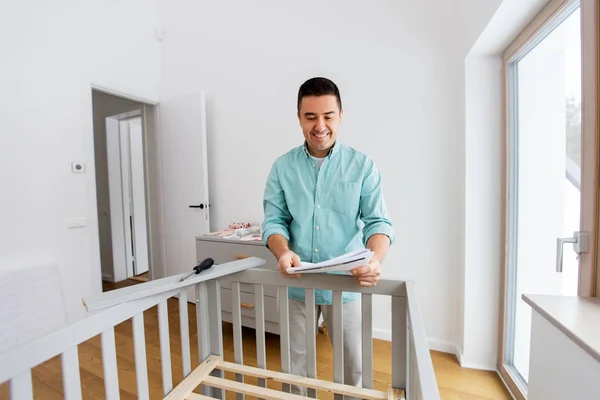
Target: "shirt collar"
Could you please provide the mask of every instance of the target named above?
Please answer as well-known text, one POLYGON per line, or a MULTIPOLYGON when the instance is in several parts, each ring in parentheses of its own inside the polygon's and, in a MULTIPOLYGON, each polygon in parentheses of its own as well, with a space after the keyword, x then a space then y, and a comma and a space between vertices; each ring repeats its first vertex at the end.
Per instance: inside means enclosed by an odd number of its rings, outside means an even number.
MULTIPOLYGON (((339 152, 340 145, 337 140, 336 140, 333 145, 328 154, 325 158, 330 158, 339 152)), ((304 152, 307 157, 311 157, 311 156, 308 150, 308 146, 306 141, 305 139, 303 146, 303 148, 304 152)))

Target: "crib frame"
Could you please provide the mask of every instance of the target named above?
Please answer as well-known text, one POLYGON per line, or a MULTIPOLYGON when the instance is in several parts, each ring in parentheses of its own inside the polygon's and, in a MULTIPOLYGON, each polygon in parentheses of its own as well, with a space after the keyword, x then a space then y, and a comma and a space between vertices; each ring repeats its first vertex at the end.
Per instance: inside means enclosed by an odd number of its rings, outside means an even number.
MULTIPOLYGON (((236 392, 238 400, 250 395, 265 399, 294 399, 305 398, 290 393, 290 384, 308 387, 308 397, 316 398, 318 390, 334 393, 336 400, 348 396, 367 399, 381 399, 436 400, 440 398, 423 325, 419 311, 413 282, 383 279, 373 288, 359 287, 352 276, 328 275, 305 275, 298 279, 285 278, 276 271, 260 268, 266 261, 253 257, 214 266, 209 270, 180 282, 181 274, 104 293, 84 299, 84 304, 91 316, 23 346, 0 355, 0 383, 10 381, 10 399, 33 399, 31 368, 61 354, 64 397, 69 400, 82 398, 77 345, 97 335, 101 335, 105 393, 108 400, 119 399, 114 327, 124 321, 132 319, 137 392, 138 399, 149 399, 149 393, 144 332, 143 311, 158 305, 159 335, 164 399, 224 399, 224 390, 236 392), (288 285, 305 289, 307 302, 314 302, 316 288, 333 290, 334 339, 334 382, 316 379, 316 344, 314 335, 307 335, 307 378, 290 375, 288 285), (342 291, 362 292, 363 388, 344 385, 343 366, 342 291), (373 390, 372 327, 372 294, 390 296, 392 305, 392 383, 387 392, 373 390), (263 282, 278 287, 278 303, 280 324, 281 372, 266 370, 263 282), (246 366, 243 362, 240 295, 241 285, 252 285, 255 293, 257 367, 246 366), (178 296, 181 333, 183 380, 174 385, 171 370, 167 299, 178 296), (233 308, 234 363, 223 361, 220 291, 221 282, 230 282, 233 308), (192 295, 195 300, 197 319, 196 333, 198 342, 199 366, 192 371, 189 341, 188 300, 192 295), (281 381, 282 391, 267 388, 267 380, 281 381), (244 384, 244 376, 258 377, 259 386, 244 384), (236 380, 223 379, 224 370, 235 373, 236 380)), ((307 307, 306 325, 316 327, 314 307, 307 307)))
POLYGON ((245 376, 251 376, 266 380, 271 379, 282 383, 308 387, 312 389, 371 400, 383 400, 403 398, 403 391, 391 388, 386 392, 354 387, 311 378, 298 377, 293 375, 223 361, 220 357, 211 355, 206 359, 166 396, 164 400, 177 400, 192 399, 203 400, 215 398, 193 393, 193 390, 202 385, 206 385, 216 388, 267 399, 305 399, 305 397, 247 384, 240 382, 220 378, 210 375, 216 370, 228 371, 245 376))

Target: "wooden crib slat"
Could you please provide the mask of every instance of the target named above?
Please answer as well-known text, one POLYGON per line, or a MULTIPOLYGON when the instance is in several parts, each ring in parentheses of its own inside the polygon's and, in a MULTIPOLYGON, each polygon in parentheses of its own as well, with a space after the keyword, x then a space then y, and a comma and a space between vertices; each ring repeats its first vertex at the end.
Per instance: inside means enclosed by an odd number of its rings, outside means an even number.
POLYGON ((218 366, 221 357, 214 356, 210 356, 201 362, 198 367, 173 389, 163 400, 180 400, 188 398, 188 396, 198 385, 202 381, 218 366))
POLYGON ((407 379, 407 348, 408 344, 407 339, 407 320, 406 297, 392 296, 392 387, 399 389, 405 389, 407 379))
MULTIPOLYGON (((264 287, 260 284, 256 284, 254 288, 255 290, 255 311, 257 358, 257 367, 259 368, 266 369, 266 354, 265 331, 264 306, 264 287)), ((258 385, 261 387, 266 387, 266 383, 265 379, 258 379, 258 385)))
MULTIPOLYGON (((305 289, 306 331, 306 337, 307 343, 306 347, 307 365, 307 376, 310 378, 316 378, 316 329, 317 323, 316 318, 315 295, 315 289, 305 289)), ((308 397, 316 398, 316 390, 312 388, 308 388, 307 393, 308 397)))
POLYGON ((180 325, 181 348, 182 354, 182 360, 183 376, 186 377, 191 371, 191 360, 189 336, 188 306, 188 300, 187 289, 182 289, 179 294, 179 303, 180 325))
POLYGON ((33 399, 33 392, 32 383, 31 370, 28 371, 16 376, 10 380, 10 400, 22 400, 33 399))
POLYGON ((274 381, 287 383, 321 390, 325 392, 338 393, 346 396, 372 400, 387 400, 387 393, 370 389, 365 389, 318 379, 297 376, 269 370, 265 370, 248 366, 241 366, 237 364, 224 361, 221 361, 218 367, 226 371, 236 373, 241 373, 247 376, 268 378, 274 381))
POLYGON ((278 400, 282 399, 297 400, 303 400, 305 397, 288 393, 284 394, 279 391, 271 389, 258 387, 253 385, 243 384, 236 381, 211 377, 207 377, 204 381, 210 385, 232 391, 270 400, 278 400))
POLYGON ((214 398, 203 395, 197 394, 193 392, 186 397, 186 400, 214 400, 214 398))
MULTIPOLYGON (((288 286, 280 286, 278 289, 279 311, 280 348, 281 354, 281 371, 285 373, 291 373, 290 354, 290 345, 289 322, 289 311, 288 290, 288 286)), ((292 390, 289 384, 282 384, 282 391, 288 393, 292 390)))
MULTIPOLYGON (((390 400, 399 400, 403 398, 404 398, 404 392, 398 389, 390 388, 388 390, 388 394, 387 399, 390 400)), ((411 400, 415 399, 416 398, 410 397, 411 400)))
POLYGON ((171 391, 173 387, 171 368, 170 343, 170 339, 168 319, 168 308, 167 301, 163 299, 158 305, 158 318, 159 336, 161 360, 163 393, 165 395, 171 391))
POLYGON ((120 397, 118 377, 118 369, 117 365, 115 341, 114 331, 114 327, 111 328, 101 333, 102 360, 104 377, 105 395, 107 400, 118 400, 120 397))
POLYGON ((361 311, 362 319, 362 384, 363 388, 373 388, 373 369, 372 324, 372 294, 362 294, 362 313, 361 311))
POLYGON ((136 379, 138 399, 149 399, 148 375, 144 326, 144 322, 143 313, 135 315, 132 319, 133 330, 134 352, 136 375, 136 379))
MULTIPOLYGON (((243 366, 243 351, 242 336, 241 313, 241 307, 240 284, 239 282, 233 282, 231 287, 232 301, 232 312, 233 330, 234 352, 234 362, 243 366)), ((236 381, 242 383, 244 382, 243 375, 239 374, 236 374, 236 381)), ((235 397, 239 400, 244 400, 244 393, 237 393, 235 397)))
POLYGON ((76 345, 62 353, 61 358, 63 379, 64 397, 67 400, 80 400, 82 397, 78 353, 76 345))
MULTIPOLYGON (((333 313, 333 327, 334 361, 334 381, 337 383, 344 383, 344 359, 343 324, 343 314, 342 291, 332 291, 333 313)), ((337 400, 342 400, 343 396, 336 394, 334 398, 337 400)))
MULTIPOLYGON (((210 331, 210 353, 223 358, 222 325, 221 303, 220 296, 220 282, 217 280, 211 280, 207 282, 208 294, 210 301, 208 305, 208 323, 210 331)), ((213 398, 221 399, 225 398, 224 392, 218 388, 211 388, 211 393, 213 398)), ((209 375, 221 378, 223 377, 223 371, 215 369, 209 375)))

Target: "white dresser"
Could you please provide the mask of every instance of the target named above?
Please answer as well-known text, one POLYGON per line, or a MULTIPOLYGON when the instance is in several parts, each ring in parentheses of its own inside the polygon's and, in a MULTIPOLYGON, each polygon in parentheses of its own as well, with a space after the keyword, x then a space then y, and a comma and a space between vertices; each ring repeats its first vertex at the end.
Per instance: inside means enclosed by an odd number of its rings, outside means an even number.
MULTIPOLYGON (((198 262, 206 258, 212 258, 215 262, 215 267, 224 263, 252 256, 262 258, 268 262, 262 267, 277 270, 277 260, 262 242, 253 242, 230 239, 224 239, 213 236, 201 236, 196 238, 196 251, 198 262)), ((277 286, 264 285, 265 327, 267 332, 279 334, 278 295, 277 286)), ((255 312, 254 285, 241 284, 240 288, 242 319, 242 325, 248 327, 255 328, 255 312)), ((230 284, 223 282, 221 286, 221 298, 222 320, 228 322, 232 322, 232 297, 230 284)))

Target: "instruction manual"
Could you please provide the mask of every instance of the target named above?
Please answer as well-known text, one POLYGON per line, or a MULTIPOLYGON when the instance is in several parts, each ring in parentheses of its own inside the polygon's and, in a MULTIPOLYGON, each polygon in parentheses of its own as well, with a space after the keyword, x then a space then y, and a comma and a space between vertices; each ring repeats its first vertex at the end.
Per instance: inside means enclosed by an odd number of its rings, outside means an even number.
POLYGON ((287 268, 286 270, 288 274, 303 273, 316 273, 339 272, 349 271, 355 268, 368 265, 374 253, 374 252, 368 249, 362 249, 356 251, 350 252, 338 257, 318 263, 314 263, 302 262, 300 266, 287 268))

